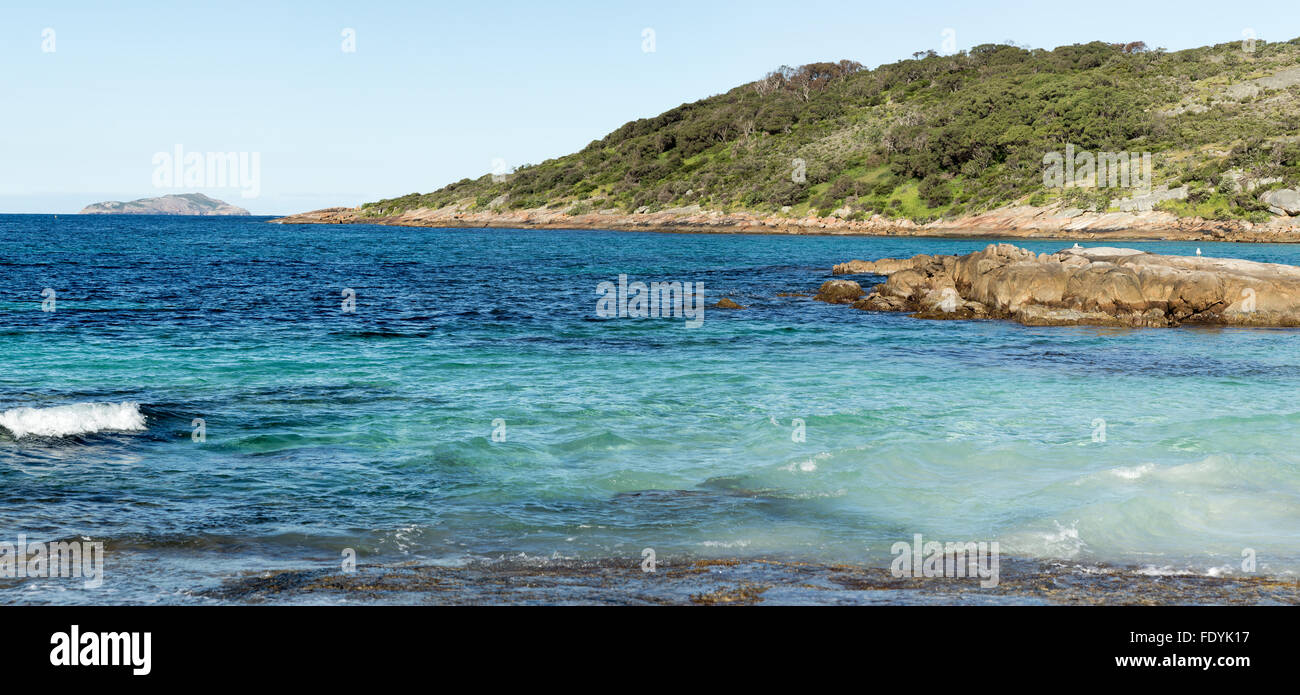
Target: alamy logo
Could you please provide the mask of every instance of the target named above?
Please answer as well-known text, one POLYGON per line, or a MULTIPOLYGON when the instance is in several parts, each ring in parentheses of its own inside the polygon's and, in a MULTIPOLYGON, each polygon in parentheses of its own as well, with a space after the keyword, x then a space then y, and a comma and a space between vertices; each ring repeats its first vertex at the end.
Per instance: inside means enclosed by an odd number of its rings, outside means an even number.
POLYGON ((806 161, 801 158, 796 158, 792 160, 792 166, 791 179, 793 183, 805 183, 807 179, 806 176, 806 161))
POLYGON ((601 295, 596 304, 596 315, 602 318, 655 318, 686 317, 685 328, 696 328, 703 324, 704 312, 703 283, 679 282, 652 282, 648 284, 638 281, 629 283, 626 274, 619 274, 617 283, 606 281, 598 284, 596 294, 601 295))
POLYGON ((257 198, 260 194, 260 152, 185 152, 182 144, 175 144, 172 152, 161 151, 154 154, 152 160, 154 167, 152 182, 155 188, 211 189, 216 188, 238 188, 242 198, 257 198))
POLYGON ((951 55, 956 53, 956 31, 952 28, 944 28, 941 33, 942 38, 940 52, 943 55, 951 55))
POLYGON ((1241 311, 1245 313, 1252 313, 1256 310, 1257 304, 1257 294, 1254 288, 1244 288, 1241 292, 1242 299, 1241 304, 1241 311))
POLYGON ((151 633, 125 632, 80 632, 80 626, 73 624, 68 632, 56 632, 51 636, 50 644, 54 645, 50 653, 50 663, 55 666, 131 666, 133 675, 148 675, 151 671, 151 633))
POLYGON ((1043 185, 1047 188, 1130 188, 1149 193, 1152 185, 1153 171, 1151 153, 1107 152, 1094 153, 1084 150, 1077 150, 1073 144, 1067 144, 1064 153, 1052 151, 1044 155, 1043 185))
POLYGON ((964 303, 956 289, 952 287, 944 287, 940 294, 940 299, 937 305, 940 310, 946 313, 953 313, 964 303))
POLYGON ((916 577, 979 578, 982 589, 996 587, 999 582, 1000 551, 998 542, 986 542, 944 543, 936 541, 923 541, 922 534, 914 534, 913 543, 902 541, 892 544, 891 553, 897 555, 891 565, 891 574, 895 577, 916 577))
POLYGON ((511 169, 504 158, 497 157, 491 160, 491 178, 494 183, 501 183, 506 181, 511 173, 511 169))
POLYGON ((1091 423, 1092 428, 1091 437, 1092 442, 1097 443, 1106 443, 1107 439, 1107 424, 1105 418, 1094 418, 1091 423))
POLYGON ((28 543, 26 535, 19 534, 17 544, 0 541, 0 578, 84 578, 83 586, 88 589, 99 588, 103 584, 104 570, 103 543, 83 541, 71 542, 28 543))

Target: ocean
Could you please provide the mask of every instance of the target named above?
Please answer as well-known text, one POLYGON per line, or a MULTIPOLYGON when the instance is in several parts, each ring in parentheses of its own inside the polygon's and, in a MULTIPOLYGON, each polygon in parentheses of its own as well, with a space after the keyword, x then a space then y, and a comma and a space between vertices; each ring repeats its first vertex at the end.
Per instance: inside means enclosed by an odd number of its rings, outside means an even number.
MULTIPOLYGON (((813 302, 811 296, 844 260, 978 251, 991 240, 279 225, 262 218, 6 215, 0 226, 0 542, 95 541, 105 545, 103 585, 92 589, 65 578, 0 578, 2 603, 211 603, 226 600, 211 591, 239 578, 280 570, 338 570, 350 557, 362 565, 458 567, 504 559, 642 566, 647 548, 660 563, 761 559, 889 569, 898 541, 998 542, 1002 557, 1166 576, 1255 574, 1292 579, 1300 567, 1300 331, 1288 329, 1027 327, 1005 322, 927 321, 813 302), (599 286, 626 281, 694 283, 706 302, 702 322, 598 315, 599 286), (712 309, 725 296, 745 309, 712 309)), ((1300 265, 1300 246, 1136 241, 1119 246, 1300 265)), ((1015 240, 1033 251, 1054 252, 1073 242, 1015 240)))

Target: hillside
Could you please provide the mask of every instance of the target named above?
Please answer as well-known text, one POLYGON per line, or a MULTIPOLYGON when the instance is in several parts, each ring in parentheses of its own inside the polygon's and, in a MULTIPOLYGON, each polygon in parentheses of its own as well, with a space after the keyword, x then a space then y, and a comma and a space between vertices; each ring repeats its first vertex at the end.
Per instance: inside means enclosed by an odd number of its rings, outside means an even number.
POLYGON ((1300 213, 1293 190, 1300 184, 1300 38, 1282 43, 1257 43, 1251 52, 1240 42, 1169 53, 1137 43, 1072 45, 1048 50, 989 44, 947 57, 928 53, 870 70, 850 61, 783 68, 730 91, 627 124, 580 151, 501 175, 460 180, 436 191, 364 204, 347 221, 472 218, 476 221, 528 211, 554 219, 608 215, 737 215, 780 220, 819 216, 845 222, 890 220, 936 225, 1022 205, 1064 214, 1155 211, 1159 218, 1294 224, 1291 214, 1300 213), (1151 153, 1152 195, 1130 188, 1044 185, 1045 155, 1070 151, 1151 153))

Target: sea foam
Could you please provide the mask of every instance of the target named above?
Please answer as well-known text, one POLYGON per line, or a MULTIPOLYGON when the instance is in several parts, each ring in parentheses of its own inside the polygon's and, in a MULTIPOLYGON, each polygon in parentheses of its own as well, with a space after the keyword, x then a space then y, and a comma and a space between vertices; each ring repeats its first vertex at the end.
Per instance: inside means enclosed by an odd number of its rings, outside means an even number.
POLYGON ((0 428, 7 430, 16 438, 31 436, 55 437, 104 431, 141 431, 146 429, 146 420, 137 403, 131 402, 116 403, 81 403, 43 408, 19 407, 0 412, 0 428))

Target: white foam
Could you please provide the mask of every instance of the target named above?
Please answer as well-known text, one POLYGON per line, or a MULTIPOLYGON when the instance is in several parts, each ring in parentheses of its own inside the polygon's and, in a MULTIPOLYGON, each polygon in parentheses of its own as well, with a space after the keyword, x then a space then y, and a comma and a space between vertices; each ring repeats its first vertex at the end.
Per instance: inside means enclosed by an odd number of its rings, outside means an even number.
POLYGON ((1077 519, 1067 526, 1053 519, 1055 530, 1027 530, 1011 534, 1004 538, 1003 548, 1010 552, 1037 557, 1064 559, 1076 559, 1088 544, 1081 538, 1077 519))
POLYGON ((741 548, 750 546, 750 541, 746 540, 730 541, 703 541, 698 544, 707 547, 730 548, 741 548))
POLYGON ((800 471, 805 472, 813 472, 817 470, 817 462, 831 457, 830 452, 821 452, 806 460, 798 463, 793 462, 781 468, 781 470, 792 472, 800 471))
POLYGON ((1177 568, 1167 565, 1161 567, 1145 566, 1135 570, 1135 574, 1157 577, 1202 576, 1216 578, 1234 575, 1236 570, 1230 565, 1207 567, 1204 571, 1200 571, 1193 567, 1177 568))
POLYGON ((1133 467, 1122 467, 1111 469, 1111 473, 1118 477, 1129 480, 1136 480, 1157 469, 1154 464, 1148 463, 1133 467))
POLYGON ((145 416, 140 412, 138 402, 116 403, 82 403, 44 408, 23 407, 10 409, 0 413, 0 426, 17 438, 28 436, 39 436, 54 437, 105 431, 142 431, 146 429, 145 416))
POLYGON ((1188 569, 1180 569, 1169 566, 1156 567, 1154 566, 1145 566, 1135 570, 1135 574, 1146 576, 1159 577, 1190 576, 1195 576, 1196 573, 1188 569))

